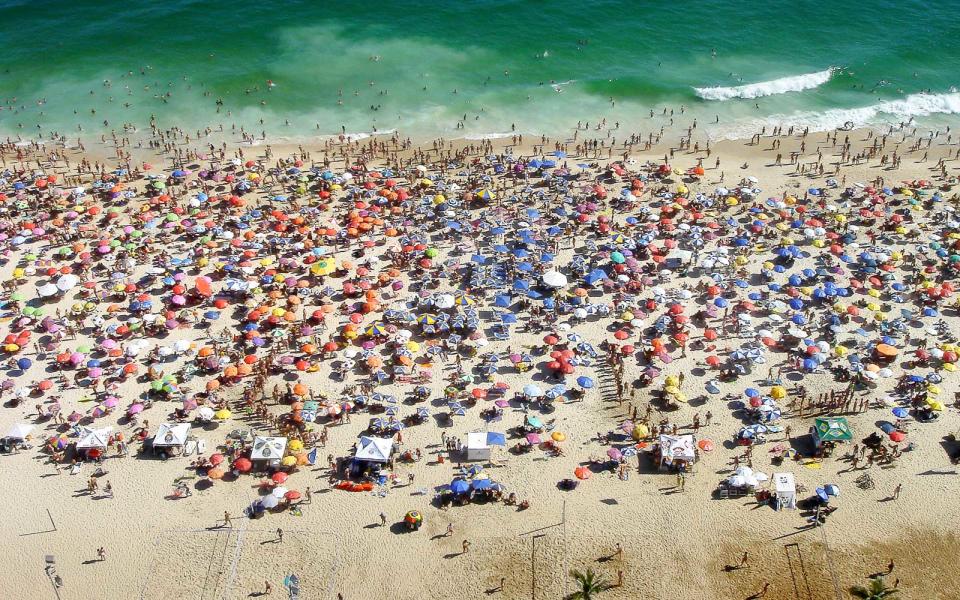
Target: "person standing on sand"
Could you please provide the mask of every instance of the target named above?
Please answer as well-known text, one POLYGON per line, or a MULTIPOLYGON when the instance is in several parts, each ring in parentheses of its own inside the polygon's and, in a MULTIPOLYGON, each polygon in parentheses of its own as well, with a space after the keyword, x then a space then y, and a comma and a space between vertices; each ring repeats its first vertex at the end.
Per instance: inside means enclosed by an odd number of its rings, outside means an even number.
POLYGON ((745 550, 741 558, 738 568, 748 568, 749 553, 745 550))
POLYGON ((893 500, 898 500, 902 488, 902 484, 898 484, 894 489, 892 496, 891 496, 893 500))
POLYGON ((232 527, 231 514, 225 510, 223 520, 224 522, 223 527, 232 527))
POLYGON ((269 582, 265 580, 264 583, 264 590, 263 595, 271 595, 272 593, 272 586, 269 582))
POLYGON ((446 531, 445 537, 449 537, 453 535, 454 530, 453 525, 452 523, 448 523, 448 525, 446 531))
POLYGON ((471 544, 468 540, 464 539, 462 543, 462 553, 465 554, 469 552, 469 549, 471 544))
POLYGON ((277 531, 276 529, 278 543, 282 543, 283 541, 283 532, 282 528, 277 528, 277 531))
POLYGON ((379 517, 381 521, 381 526, 386 526, 387 520, 387 516, 382 511, 379 515, 379 517))
POLYGON ((106 560, 106 556, 105 549, 104 547, 99 547, 96 552, 97 552, 98 560, 102 562, 106 560))

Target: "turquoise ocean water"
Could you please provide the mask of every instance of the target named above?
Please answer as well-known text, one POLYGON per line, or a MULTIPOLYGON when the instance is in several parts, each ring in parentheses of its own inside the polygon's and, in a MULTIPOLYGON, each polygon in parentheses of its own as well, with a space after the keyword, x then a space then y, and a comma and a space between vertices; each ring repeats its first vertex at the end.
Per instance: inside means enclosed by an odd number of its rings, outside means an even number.
POLYGON ((186 129, 235 125, 272 138, 304 138, 330 134, 398 130, 408 136, 476 137, 510 132, 568 134, 578 122, 621 122, 621 130, 646 133, 663 125, 662 108, 685 109, 685 121, 694 116, 716 138, 748 135, 765 123, 793 123, 818 129, 897 122, 913 117, 923 126, 950 125, 960 111, 960 37, 959 0, 935 2, 899 0, 755 2, 714 0, 657 2, 473 0, 441 2, 409 1, 348 2, 336 1, 233 2, 177 0, 158 2, 0 0, 0 133, 34 137, 54 130, 72 136, 97 134, 129 124, 143 129, 154 114, 160 126, 180 125, 186 129))

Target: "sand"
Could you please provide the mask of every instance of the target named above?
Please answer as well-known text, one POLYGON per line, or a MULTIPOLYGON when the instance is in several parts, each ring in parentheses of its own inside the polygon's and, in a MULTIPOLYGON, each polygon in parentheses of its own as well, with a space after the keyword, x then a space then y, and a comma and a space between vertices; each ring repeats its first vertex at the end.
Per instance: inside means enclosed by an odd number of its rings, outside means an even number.
MULTIPOLYGON (((952 406, 934 424, 911 423, 909 437, 917 445, 889 468, 870 468, 876 489, 860 490, 842 449, 816 469, 790 462, 773 468, 765 444, 754 451, 754 468, 766 472, 791 471, 808 492, 828 481, 840 485, 839 509, 822 528, 808 529, 797 511, 776 512, 749 497, 718 501, 711 492, 732 471, 731 458, 741 450, 724 447, 740 426, 723 399, 727 392, 738 396, 766 372, 742 379, 668 414, 653 413, 685 427, 709 409, 715 419, 698 433, 717 442, 717 451, 704 453, 681 493, 673 476, 632 458, 626 482, 609 472, 596 474, 570 493, 555 486, 590 456, 603 454, 595 433, 613 430, 627 416, 628 404, 610 396, 611 380, 602 376, 581 402, 560 404, 546 418, 566 434, 565 455, 495 453, 490 476, 532 503, 525 512, 498 503, 439 509, 429 504, 433 489, 455 477, 455 465, 437 462, 441 431, 462 437, 485 426, 476 408, 443 429, 434 421, 404 430, 404 448, 423 448, 424 460, 412 465, 398 463, 399 484, 384 497, 329 489, 324 463, 298 470, 285 485, 292 489, 312 488, 313 497, 298 517, 289 511, 250 521, 242 511, 258 494, 256 475, 218 482, 181 500, 172 497, 174 479, 192 474, 184 457, 163 461, 135 455, 104 461, 114 498, 85 493, 90 464, 77 476, 56 472, 38 446, 0 459, 7 518, 0 524, 0 588, 4 597, 49 598, 55 595, 44 569, 44 555, 53 555, 63 583, 58 598, 224 599, 257 596, 270 581, 274 597, 286 595, 281 580, 291 573, 300 577, 301 598, 558 598, 575 590, 569 570, 592 568, 612 585, 623 572, 622 585, 600 593, 599 598, 746 598, 768 585, 767 598, 807 600, 847 598, 847 589, 896 562, 888 584, 899 578, 903 598, 958 598, 957 538, 954 532, 960 513, 960 481, 947 453, 958 450, 947 437, 960 429, 960 417, 952 406), (406 533, 398 522, 412 508, 424 513, 424 528, 406 533), (745 550, 751 554, 747 568, 728 570, 745 550), (220 526, 224 510, 233 514, 232 527, 220 526), (897 484, 903 484, 899 500, 888 499, 897 484), (96 548, 106 549, 106 561, 97 560, 96 548), (470 540, 469 553, 462 553, 462 540, 470 540), (616 543, 623 546, 622 556, 613 556, 616 543), (387 514, 387 526, 380 526, 379 513, 387 514), (406 485, 407 473, 415 474, 414 485, 406 485)), ((792 176, 793 167, 775 167, 768 137, 759 146, 733 141, 715 145, 705 167, 721 156, 726 183, 748 174, 758 177, 765 197, 802 190, 825 179, 792 176)), ((848 182, 929 178, 934 157, 924 164, 909 155, 896 173, 879 168, 876 160, 842 169, 848 182)), ((702 371, 702 352, 692 351, 663 368, 665 373, 686 373, 683 389, 695 400, 713 374, 702 371)), ((327 445, 318 453, 344 456, 369 418, 360 413, 347 424, 331 426, 327 445)), ((235 409, 234 417, 211 430, 193 429, 213 450, 233 428, 265 426, 235 409)), ((857 439, 875 430, 875 420, 890 418, 887 408, 876 408, 849 418, 857 439)), ((611 318, 592 318, 574 329, 594 344, 610 338, 611 318)), ((345 388, 324 370, 299 375, 311 388, 335 396, 345 388)), ((15 422, 31 422, 32 398, 19 407, 0 409, 0 432, 15 422)), ((824 374, 801 379, 810 396, 843 387, 824 374)), ((540 343, 541 334, 528 333, 486 348, 499 351, 540 343)), ((453 362, 435 366, 431 399, 442 408, 443 377, 453 362)), ((65 412, 88 409, 79 401, 84 391, 73 387, 61 392, 65 412)), ((174 405, 160 401, 144 414, 154 430, 174 405)), ((510 408, 490 429, 502 431, 519 423, 524 413, 510 408)), ((147 387, 131 379, 120 388, 121 407, 147 387)), ((508 368, 500 378, 518 390, 532 378, 508 368)), ((785 418, 796 439, 802 437, 811 419, 785 418)), ((719 170, 711 169, 693 191, 719 186, 719 170)), ((44 378, 42 355, 18 383, 44 378)), ((949 405, 957 388, 955 376, 946 374, 942 395, 949 405)), ((190 327, 176 330, 160 344, 197 337, 190 327)), ((666 147, 633 154, 636 161, 660 160, 666 147)), ((680 169, 695 165, 695 155, 679 152, 672 161, 680 169)), ((896 381, 890 378, 866 394, 880 400, 896 381)), ((657 385, 637 393, 640 411, 659 389, 657 385)), ((99 421, 129 432, 116 413, 99 421)), ((627 380, 634 380, 643 368, 628 360, 627 380)), ((957 332, 957 313, 948 310, 944 317, 957 332)), ((201 378, 185 384, 192 392, 202 389, 201 378)), ((15 265, 11 260, 0 271, 8 279, 15 265)), ((274 156, 284 156, 291 149, 275 145, 274 156)), ((782 153, 800 140, 784 138, 782 153)), ((851 140, 865 140, 865 132, 850 132, 851 140)), ((41 437, 51 425, 44 421, 35 433, 41 437)), ((747 268, 754 273, 760 263, 755 257, 747 268)), ((771 367, 787 356, 773 353, 771 367)), ((226 393, 238 399, 240 385, 226 393)), ((182 359, 163 367, 173 372, 182 359)), ((403 385, 387 389, 401 396, 403 385)), ((738 341, 721 338, 721 347, 738 341)))

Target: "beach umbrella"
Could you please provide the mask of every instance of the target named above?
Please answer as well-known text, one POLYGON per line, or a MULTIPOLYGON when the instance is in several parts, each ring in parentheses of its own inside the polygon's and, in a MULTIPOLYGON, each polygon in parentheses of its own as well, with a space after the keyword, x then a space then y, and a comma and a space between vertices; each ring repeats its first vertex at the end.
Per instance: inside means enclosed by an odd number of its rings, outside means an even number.
POLYGON ((234 461, 233 465, 233 469, 241 473, 249 472, 252 468, 252 462, 247 458, 242 457, 234 461))
POLYGON ((591 389, 594 385, 594 381, 590 377, 584 376, 580 376, 577 380, 577 384, 581 387, 585 389, 591 389))
POLYGON ((583 480, 589 479, 593 473, 587 467, 583 466, 579 466, 574 470, 574 474, 578 479, 583 480))
POLYGON ((451 491, 455 494, 464 494, 469 492, 470 486, 469 482, 463 479, 457 478, 452 481, 450 485, 451 491))

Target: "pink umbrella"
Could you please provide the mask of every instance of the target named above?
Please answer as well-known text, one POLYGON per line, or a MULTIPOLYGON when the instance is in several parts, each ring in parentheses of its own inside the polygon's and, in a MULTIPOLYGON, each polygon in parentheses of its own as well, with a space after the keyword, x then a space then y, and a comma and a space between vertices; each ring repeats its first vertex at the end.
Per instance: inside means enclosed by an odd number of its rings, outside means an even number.
POLYGON ((198 406, 196 399, 191 398, 183 401, 183 409, 187 411, 191 411, 196 409, 198 406))
POLYGON ((539 434, 535 433, 527 433, 526 436, 526 440, 529 444, 534 445, 542 443, 539 434))
POLYGON ((607 456, 614 460, 619 460, 622 458, 622 454, 620 450, 616 448, 609 448, 607 451, 607 456))
POLYGON ((88 374, 91 379, 97 379, 103 375, 103 371, 102 368, 97 367, 89 369, 88 374))
POLYGON ((628 435, 632 433, 634 429, 634 425, 633 421, 629 420, 625 420, 620 427, 621 431, 622 431, 628 435))
POLYGON ((500 408, 504 408, 509 407, 509 402, 506 400, 500 399, 502 400, 497 400, 495 403, 496 406, 500 408))
POLYGON ((103 416, 107 414, 107 411, 98 405, 97 407, 93 409, 92 414, 93 418, 98 418, 103 416))
POLYGON ((102 404, 108 408, 113 408, 118 405, 119 401, 116 397, 111 396, 106 398, 102 404))
POLYGON ((70 422, 77 422, 81 420, 82 416, 81 414, 75 411, 74 411, 66 418, 70 422))
POLYGON ((165 323, 166 328, 170 330, 176 329, 179 325, 178 321, 174 319, 168 319, 165 323))
POLYGON ((141 413, 144 409, 144 405, 140 403, 136 403, 127 408, 127 413, 131 415, 141 413))

